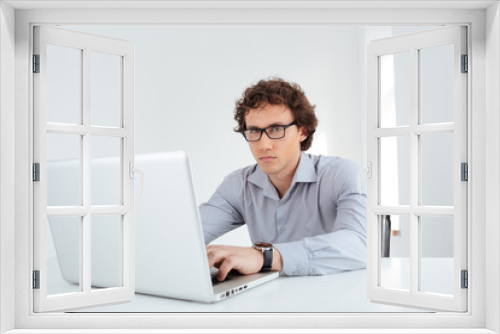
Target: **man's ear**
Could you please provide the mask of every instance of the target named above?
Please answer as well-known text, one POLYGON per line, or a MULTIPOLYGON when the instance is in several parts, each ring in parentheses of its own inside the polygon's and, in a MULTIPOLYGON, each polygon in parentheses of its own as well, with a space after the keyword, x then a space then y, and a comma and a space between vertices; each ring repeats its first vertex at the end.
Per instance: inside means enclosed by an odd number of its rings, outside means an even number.
POLYGON ((309 135, 307 130, 303 125, 300 129, 301 135, 301 139, 300 141, 302 142, 307 139, 309 135))

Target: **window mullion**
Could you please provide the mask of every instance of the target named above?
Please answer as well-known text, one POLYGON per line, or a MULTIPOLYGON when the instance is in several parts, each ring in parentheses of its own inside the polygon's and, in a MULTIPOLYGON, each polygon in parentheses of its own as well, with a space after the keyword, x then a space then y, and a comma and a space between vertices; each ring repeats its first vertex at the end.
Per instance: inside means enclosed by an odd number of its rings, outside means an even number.
POLYGON ((90 293, 91 279, 91 248, 90 250, 91 242, 90 238, 91 234, 91 217, 90 213, 91 201, 91 185, 90 146, 90 133, 86 133, 82 139, 82 164, 83 202, 84 215, 82 220, 81 247, 82 256, 81 265, 81 270, 83 289, 84 293, 90 293))
POLYGON ((128 209, 127 214, 123 215, 121 227, 122 244, 121 263, 123 267, 121 273, 122 283, 124 287, 132 287, 135 285, 134 278, 134 239, 133 235, 134 199, 133 187, 135 182, 130 177, 130 162, 134 162, 134 137, 133 133, 134 123, 134 118, 133 107, 134 103, 133 84, 134 80, 133 65, 133 56, 131 54, 121 57, 122 78, 121 95, 121 130, 127 132, 122 138, 121 163, 122 161, 121 176, 121 204, 128 209))
POLYGON ((410 290, 413 295, 418 291, 419 281, 419 271, 420 267, 419 258, 419 242, 420 238, 418 224, 418 217, 414 212, 419 203, 420 158, 419 145, 419 140, 418 135, 414 132, 419 122, 419 64, 418 49, 412 48, 410 51, 410 290))
MULTIPOLYGON (((87 211, 83 217, 82 221, 81 246, 82 257, 81 266, 81 270, 83 289, 84 293, 89 294, 91 290, 91 216, 90 214, 91 200, 91 134, 88 130, 82 137, 82 156, 81 160, 82 166, 82 189, 83 193, 82 200, 84 209, 87 211)), ((85 128, 90 129, 90 67, 90 50, 87 48, 83 50, 82 73, 82 123, 85 128)))
POLYGON ((130 130, 122 128, 113 128, 90 126, 66 124, 49 123, 46 125, 47 133, 73 134, 78 135, 84 135, 88 133, 98 136, 118 137, 122 138, 130 135, 130 130))

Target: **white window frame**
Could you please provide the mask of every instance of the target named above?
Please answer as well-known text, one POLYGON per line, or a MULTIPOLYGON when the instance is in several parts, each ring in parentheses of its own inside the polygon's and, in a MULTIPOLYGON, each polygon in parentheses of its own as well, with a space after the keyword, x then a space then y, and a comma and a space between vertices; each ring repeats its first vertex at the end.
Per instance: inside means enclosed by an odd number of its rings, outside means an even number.
POLYGON ((397 36, 369 42, 367 54, 367 74, 368 78, 367 93, 367 107, 368 165, 372 167, 371 176, 367 182, 368 206, 367 214, 368 248, 367 270, 368 280, 368 296, 370 300, 393 304, 406 305, 432 310, 464 311, 468 308, 466 304, 467 290, 461 287, 461 270, 467 270, 466 220, 467 216, 467 182, 461 181, 460 169, 461 163, 467 163, 467 133, 466 126, 467 104, 467 73, 461 73, 461 55, 467 54, 466 26, 450 26, 429 30, 408 35, 397 36), (420 50, 449 44, 453 45, 453 121, 445 123, 422 124, 419 105, 421 88, 420 50), (421 291, 421 251, 420 218, 426 216, 439 216, 453 218, 453 271, 454 283, 452 295, 443 295, 421 291), (447 171, 453 175, 453 196, 454 202, 452 206, 430 206, 421 204, 422 164, 420 154, 420 135, 453 133, 453 170, 447 171), (386 288, 380 285, 381 262, 380 249, 381 237, 379 219, 380 215, 401 215, 409 217, 410 286, 408 291, 386 288), (381 56, 396 54, 400 52, 409 52, 410 92, 409 124, 404 126, 382 127, 381 120, 381 56), (410 143, 410 201, 408 205, 388 206, 381 203, 382 158, 381 145, 381 138, 400 138, 396 136, 406 136, 410 143))
POLYGON ((39 55, 39 73, 33 74, 34 90, 34 148, 34 162, 40 164, 40 181, 33 183, 34 203, 34 269, 39 271, 40 284, 38 289, 34 289, 34 312, 44 312, 62 310, 72 310, 94 306, 129 302, 134 299, 135 290, 134 251, 134 180, 130 176, 134 158, 134 48, 132 43, 122 40, 47 26, 35 26, 34 31, 34 54, 39 55), (47 123, 47 46, 50 44, 81 50, 82 60, 81 80, 82 96, 81 124, 71 124, 47 123), (80 249, 80 291, 72 293, 49 295, 47 289, 47 217, 79 216, 81 220, 79 237, 80 249), (80 164, 81 202, 76 206, 47 207, 47 163, 46 154, 47 148, 46 137, 48 133, 80 135, 80 164), (115 128, 92 126, 90 104, 91 79, 91 52, 99 52, 114 55, 120 59, 120 126, 115 128), (120 286, 96 290, 92 290, 91 259, 91 219, 93 215, 112 215, 120 217, 120 286), (120 205, 110 205, 92 206, 91 192, 92 136, 100 136, 119 139, 120 183, 120 205))
MULTIPOLYGON (((146 333, 146 329, 129 330, 142 325, 151 328, 168 328, 163 332, 176 332, 176 328, 270 328, 279 333, 284 328, 308 328, 322 332, 338 332, 351 328, 350 333, 360 332, 389 333, 388 328, 398 328, 397 333, 412 332, 411 328, 419 328, 422 333, 454 332, 481 333, 500 332, 499 244, 500 196, 500 178, 498 174, 500 136, 499 99, 500 81, 500 12, 497 1, 418 2, 398 1, 398 9, 390 9, 394 2, 313 2, 299 1, 287 3, 277 1, 263 3, 259 1, 242 3, 193 2, 181 9, 179 2, 165 2, 164 6, 169 8, 144 10, 120 9, 96 12, 91 6, 106 6, 106 2, 80 1, 77 6, 89 9, 58 9, 54 6, 67 6, 67 2, 30 2, 4 1, 0 6, 0 69, 2 73, 0 80, 0 149, 0 179, 2 186, 0 192, 1 224, 0 273, 0 331, 16 333, 38 333, 46 329, 65 328, 65 334, 79 328, 90 328, 89 332, 107 332, 114 328, 127 329, 128 333, 146 333), (464 24, 469 27, 469 50, 471 74, 469 78, 469 139, 469 195, 471 199, 468 212, 469 264, 468 312, 463 314, 448 313, 420 314, 228 314, 42 314, 33 314, 30 274, 32 266, 32 186, 29 181, 32 134, 32 84, 29 72, 32 40, 31 32, 33 24, 152 24, 235 24, 302 24, 411 25, 464 24), (32 10, 15 10, 11 7, 32 6, 32 10), (15 211, 11 198, 15 192, 15 211), (10 180, 15 170, 15 182, 10 180)), ((122 2, 128 6, 159 6, 155 4, 122 2)), ((116 2, 109 2, 114 6, 121 6, 116 2)))

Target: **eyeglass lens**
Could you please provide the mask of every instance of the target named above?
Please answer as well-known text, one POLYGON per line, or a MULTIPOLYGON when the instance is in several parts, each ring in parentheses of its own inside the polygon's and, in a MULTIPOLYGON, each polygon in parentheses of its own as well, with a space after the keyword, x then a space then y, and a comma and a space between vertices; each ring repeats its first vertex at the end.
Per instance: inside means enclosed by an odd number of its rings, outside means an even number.
POLYGON ((248 141, 255 141, 260 140, 263 131, 264 132, 265 131, 269 138, 274 139, 279 139, 284 137, 285 133, 285 126, 273 126, 263 129, 252 129, 246 130, 243 132, 245 137, 248 141))

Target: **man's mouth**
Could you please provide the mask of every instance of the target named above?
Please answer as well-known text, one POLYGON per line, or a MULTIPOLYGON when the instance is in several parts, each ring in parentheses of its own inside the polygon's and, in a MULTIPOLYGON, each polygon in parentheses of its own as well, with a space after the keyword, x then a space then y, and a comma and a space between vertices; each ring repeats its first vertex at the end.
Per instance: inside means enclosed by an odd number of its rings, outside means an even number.
POLYGON ((275 157, 271 156, 263 156, 265 157, 261 157, 258 159, 262 162, 269 162, 275 159, 275 157))

